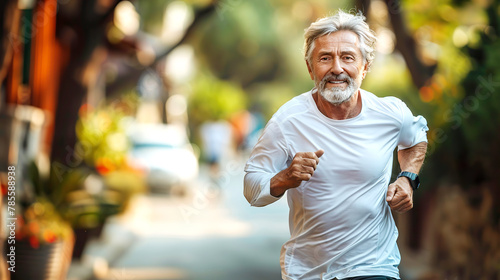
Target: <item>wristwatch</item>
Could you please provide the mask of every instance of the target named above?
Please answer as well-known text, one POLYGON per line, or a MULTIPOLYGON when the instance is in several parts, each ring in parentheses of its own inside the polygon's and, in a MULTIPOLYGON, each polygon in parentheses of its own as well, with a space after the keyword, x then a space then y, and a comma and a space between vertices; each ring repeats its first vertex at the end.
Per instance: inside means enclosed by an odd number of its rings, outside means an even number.
POLYGON ((420 181, 418 175, 414 173, 406 171, 402 171, 402 172, 398 174, 397 178, 404 177, 408 178, 411 186, 413 190, 417 190, 418 189, 420 185, 420 181))

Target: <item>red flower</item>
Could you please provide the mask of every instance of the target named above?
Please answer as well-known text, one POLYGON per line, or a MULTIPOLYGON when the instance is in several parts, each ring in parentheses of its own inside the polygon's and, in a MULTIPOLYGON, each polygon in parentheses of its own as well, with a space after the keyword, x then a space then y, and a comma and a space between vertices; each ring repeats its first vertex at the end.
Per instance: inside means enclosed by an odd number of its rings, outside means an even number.
POLYGON ((43 235, 43 237, 46 242, 51 243, 55 242, 57 240, 57 236, 51 231, 50 230, 46 230, 43 235))
POLYGON ((40 244, 39 245, 39 240, 34 236, 30 236, 29 241, 30 244, 32 248, 37 249, 38 249, 40 244))

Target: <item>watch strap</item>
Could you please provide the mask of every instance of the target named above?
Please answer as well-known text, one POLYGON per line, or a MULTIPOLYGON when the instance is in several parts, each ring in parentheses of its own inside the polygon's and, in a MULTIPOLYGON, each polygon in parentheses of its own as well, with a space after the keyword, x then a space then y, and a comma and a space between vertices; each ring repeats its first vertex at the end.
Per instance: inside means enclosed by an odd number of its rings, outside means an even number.
POLYGON ((406 171, 403 171, 398 174, 397 178, 404 177, 408 178, 413 190, 417 190, 418 189, 420 185, 420 181, 418 175, 414 173, 406 171))

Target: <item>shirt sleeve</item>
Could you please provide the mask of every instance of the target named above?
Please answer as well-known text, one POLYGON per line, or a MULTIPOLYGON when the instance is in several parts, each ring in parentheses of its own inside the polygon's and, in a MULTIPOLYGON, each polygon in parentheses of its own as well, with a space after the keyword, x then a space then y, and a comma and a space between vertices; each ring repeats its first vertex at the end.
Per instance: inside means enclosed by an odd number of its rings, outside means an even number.
POLYGON ((402 119, 402 126, 399 139, 398 146, 398 150, 410 148, 417 144, 421 142, 427 142, 427 134, 428 128, 426 119, 422 116, 414 116, 410 110, 405 103, 401 101, 402 119))
POLYGON ((278 123, 271 119, 264 130, 262 135, 252 151, 245 167, 244 188, 244 196, 251 205, 261 207, 272 203, 282 198, 270 195, 270 179, 287 167, 287 161, 288 155, 286 141, 278 123))

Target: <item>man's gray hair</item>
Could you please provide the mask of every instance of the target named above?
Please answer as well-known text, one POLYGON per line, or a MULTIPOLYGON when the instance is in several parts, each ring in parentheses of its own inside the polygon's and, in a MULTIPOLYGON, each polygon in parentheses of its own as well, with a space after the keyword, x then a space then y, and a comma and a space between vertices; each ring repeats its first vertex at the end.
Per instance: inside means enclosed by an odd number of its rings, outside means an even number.
POLYGON ((315 40, 320 37, 342 30, 348 30, 354 32, 358 37, 360 41, 360 49, 369 70, 375 55, 375 50, 376 36, 374 31, 370 29, 362 12, 359 12, 355 15, 340 10, 335 15, 323 18, 320 19, 310 25, 305 31, 304 56, 308 63, 311 64, 311 56, 315 46, 315 40))

